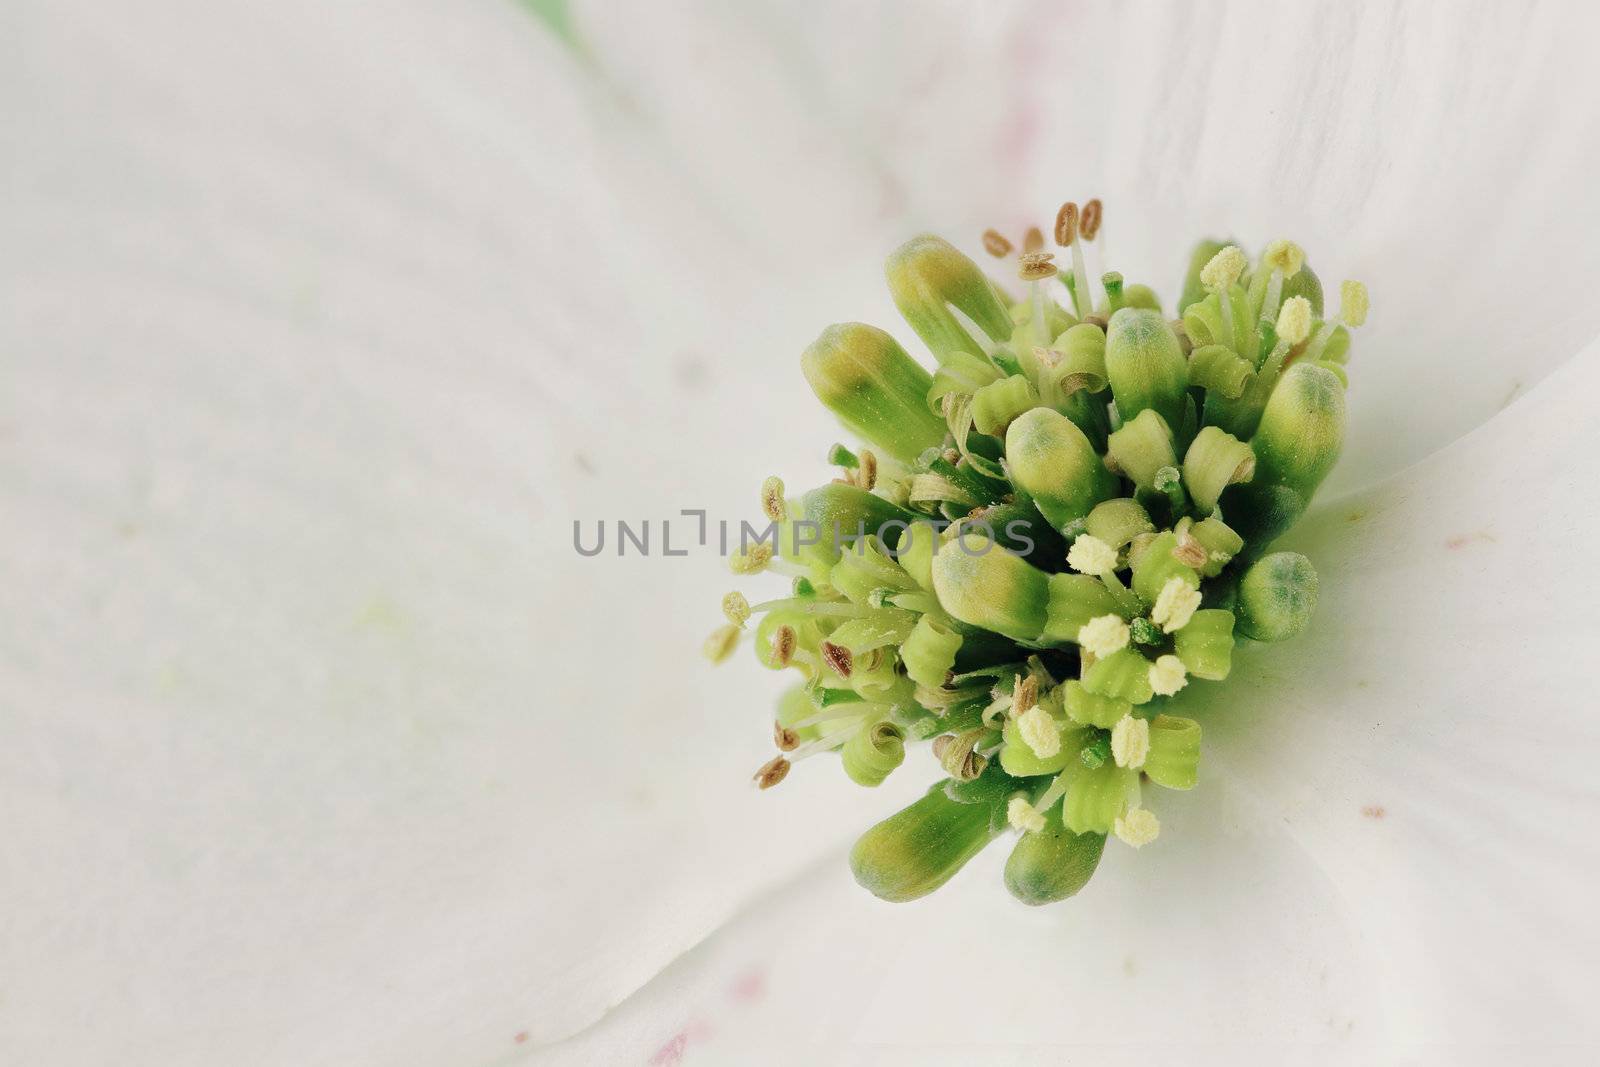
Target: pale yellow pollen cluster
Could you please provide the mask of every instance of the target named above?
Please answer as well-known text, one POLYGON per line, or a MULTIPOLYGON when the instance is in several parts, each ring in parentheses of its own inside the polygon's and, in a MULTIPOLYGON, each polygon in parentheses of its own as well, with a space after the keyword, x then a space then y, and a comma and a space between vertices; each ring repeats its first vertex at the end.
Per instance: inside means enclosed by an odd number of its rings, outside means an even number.
POLYGON ((1081 573, 1096 576, 1100 576, 1114 572, 1117 564, 1117 552, 1109 544, 1091 535, 1085 534, 1077 538, 1073 543, 1068 553, 1067 562, 1073 569, 1081 573))
POLYGON ((1201 270, 1200 279, 1205 288, 1211 291, 1229 288, 1237 282, 1247 265, 1247 260, 1242 250, 1236 246, 1230 245, 1218 251, 1201 270))
POLYGON ((1368 292, 1364 284, 1358 281, 1348 280, 1341 283, 1340 293, 1341 303, 1341 318, 1346 325, 1352 327, 1359 327, 1364 324, 1369 308, 1368 292))
POLYGON ((1293 296, 1284 302, 1279 313, 1276 326, 1278 338, 1292 345, 1297 345, 1303 342, 1309 337, 1312 321, 1312 309, 1308 300, 1302 296, 1293 296))
POLYGON ((1160 831, 1160 824, 1155 815, 1147 809, 1135 808, 1115 820, 1113 828, 1116 836, 1124 842, 1136 848, 1152 842, 1158 838, 1160 831))
POLYGON ((1154 693, 1161 696, 1173 696, 1187 684, 1187 670, 1181 659, 1175 655, 1166 654, 1157 658, 1148 671, 1148 679, 1154 693))
POLYGON ((1187 624, 1199 606, 1202 598, 1199 590, 1179 576, 1173 575, 1161 588, 1151 612, 1151 620, 1167 633, 1175 632, 1187 624))
POLYGON ((1277 240, 1268 245, 1263 255, 1263 262, 1270 269, 1281 271, 1285 279, 1292 277, 1302 269, 1306 255, 1300 246, 1289 240, 1277 240))
POLYGON ((1045 818, 1022 796, 1014 796, 1008 801, 1007 812, 1008 823, 1015 829, 1026 832, 1042 830, 1045 825, 1045 818))
POLYGON ((1134 769, 1142 768, 1148 756, 1150 745, 1149 725, 1146 720, 1125 714, 1112 728, 1110 743, 1114 760, 1119 767, 1134 769))
POLYGON ((1078 641, 1082 648, 1097 658, 1107 657, 1127 647, 1130 639, 1130 628, 1126 621, 1113 613, 1094 618, 1079 628, 1078 641))
POLYGON ((1034 706, 1023 713, 1016 719, 1018 730, 1024 742, 1040 759, 1047 759, 1059 753, 1061 744, 1060 734, 1053 719, 1045 709, 1039 706, 1034 706))
POLYGON ((703 646, 703 654, 712 663, 720 663, 727 659, 737 646, 741 630, 739 625, 730 623, 715 630, 706 640, 703 646))
POLYGON ((745 575, 759 573, 764 570, 771 561, 773 554, 772 544, 757 541, 746 551, 733 555, 728 562, 733 573, 745 575))
POLYGON ((781 479, 775 476, 770 476, 764 480, 761 489, 761 497, 762 509, 765 515, 774 522, 781 521, 785 518, 784 484, 781 479))
POLYGON ((746 598, 738 591, 732 591, 725 595, 722 602, 722 610, 729 623, 741 627, 745 625, 751 616, 750 606, 746 598))

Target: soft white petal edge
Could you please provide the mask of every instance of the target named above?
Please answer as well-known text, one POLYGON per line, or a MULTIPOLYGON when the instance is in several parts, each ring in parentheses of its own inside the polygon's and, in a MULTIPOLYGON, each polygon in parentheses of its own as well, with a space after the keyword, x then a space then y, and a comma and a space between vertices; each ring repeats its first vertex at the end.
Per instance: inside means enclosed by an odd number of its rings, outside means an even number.
POLYGON ((1600 871, 1600 792, 1593 766, 1600 739, 1593 668, 1600 558, 1593 541, 1600 505, 1589 484, 1600 434, 1591 399, 1600 392, 1600 345, 1594 345, 1486 427, 1385 483, 1321 507, 1288 542, 1310 553, 1324 580, 1314 628, 1292 644, 1248 648, 1224 685, 1191 687, 1186 705, 1206 724, 1204 773, 1192 794, 1154 793, 1166 829, 1158 845, 1134 854, 1112 843, 1093 883, 1074 901, 1030 912, 1006 898, 997 875, 1005 848, 997 845, 936 896, 913 906, 883 906, 850 885, 842 854, 781 894, 759 902, 591 1031, 547 1053, 542 1062, 597 1062, 694 1052, 692 1063, 959 1063, 1001 1044, 1014 1063, 1057 1062, 1063 1048, 1094 1048, 1100 1063, 1134 1063, 1165 1051, 1197 1064, 1316 1049, 1335 1062, 1371 1062, 1374 1055, 1475 1062, 1499 1046, 1563 1049, 1600 1040, 1589 994, 1600 977, 1600 932, 1590 894, 1600 871))

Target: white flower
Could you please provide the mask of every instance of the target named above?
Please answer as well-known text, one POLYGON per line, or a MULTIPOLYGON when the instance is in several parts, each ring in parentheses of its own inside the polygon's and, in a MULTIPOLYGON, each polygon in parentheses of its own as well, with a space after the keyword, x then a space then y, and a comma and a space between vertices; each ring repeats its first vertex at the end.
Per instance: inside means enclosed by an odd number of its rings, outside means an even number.
POLYGON ((535 3, 559 34, 515 3, 98 5, 19 0, 3 261, 9 351, 0 456, 7 711, 0 794, 15 817, 0 900, 31 990, 0 1003, 0 1060, 97 1063, 158 1047, 162 1063, 491 1062, 540 1046, 540 1062, 762 1060, 780 1033, 820 1061, 914 1062, 973 1045, 970 1012, 927 1012, 962 971, 1029 976, 1007 990, 1008 1043, 1050 1062, 1100 1042, 1114 1060, 1162 1046, 1241 1063, 1268 1046, 1371 1064, 1426 1046, 1439 1061, 1481 1059, 1484 1048, 1595 1044, 1592 884, 1600 880, 1588 591, 1600 587, 1596 498, 1581 488, 1600 441, 1593 166, 1600 149, 1592 7, 1307 5, 1061 9, 918 5, 914 27, 895 6, 535 3), (1260 656, 1242 646, 1226 686, 1191 684, 1174 701, 1206 723, 1207 787, 1165 799, 1176 846, 1103 868, 1083 898, 1035 912, 1003 902, 988 854, 912 915, 868 899, 839 874, 840 842, 926 786, 908 773, 874 791, 748 792, 750 693, 712 678, 697 655, 713 558, 661 559, 663 517, 677 549, 695 541, 694 518, 751 518, 751 441, 813 439, 821 422, 788 358, 835 317, 870 318, 926 359, 873 284, 885 251, 929 225, 974 250, 982 228, 1041 222, 1062 198, 1103 196, 1117 265, 1172 299, 1175 236, 1303 237, 1326 288, 1357 275, 1379 299, 1359 343, 1345 456, 1288 544, 1315 559, 1322 601, 1307 633, 1260 656), (652 519, 653 559, 577 556, 571 520, 652 519), (1140 974, 1198 993, 1198 1010, 1151 1011, 1140 974), (602 679, 611 722, 584 716, 602 679), (1167 919, 1181 878, 1182 953, 1167 919))

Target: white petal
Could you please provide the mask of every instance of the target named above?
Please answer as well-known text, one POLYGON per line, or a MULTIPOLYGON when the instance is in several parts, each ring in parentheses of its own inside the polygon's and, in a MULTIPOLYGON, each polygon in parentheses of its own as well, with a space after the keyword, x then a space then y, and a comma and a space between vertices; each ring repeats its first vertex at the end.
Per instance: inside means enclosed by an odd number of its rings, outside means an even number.
POLYGON ((1412 1049, 1455 1062, 1520 1036, 1549 1051, 1592 1043, 1599 926, 1588 889, 1600 874, 1600 792, 1592 766, 1600 740, 1589 654, 1600 632, 1587 610, 1600 576, 1592 535, 1599 507, 1575 458, 1600 449, 1600 426, 1588 410, 1600 382, 1599 344, 1482 430, 1391 481, 1322 509, 1296 538, 1322 572, 1323 599, 1311 631, 1291 643, 1243 650, 1227 683, 1191 685, 1179 699, 1206 729, 1200 787, 1188 793, 1145 790, 1164 823, 1160 841, 1136 854, 1112 842, 1092 884, 1074 900, 1032 911, 1010 902, 998 882, 1006 846, 996 845, 924 905, 884 906, 850 885, 842 855, 740 918, 595 1028, 557 1050, 552 1062, 586 1062, 600 1050, 644 1056, 679 1039, 709 1062, 802 1062, 955 1063, 997 1042, 1023 1062, 1055 1062, 1075 1048, 1114 1065, 1174 1054, 1184 1062, 1235 1063, 1317 1046, 1338 1062, 1385 1062, 1412 1049), (957 1007, 999 974, 1005 991, 967 1012, 957 1007))

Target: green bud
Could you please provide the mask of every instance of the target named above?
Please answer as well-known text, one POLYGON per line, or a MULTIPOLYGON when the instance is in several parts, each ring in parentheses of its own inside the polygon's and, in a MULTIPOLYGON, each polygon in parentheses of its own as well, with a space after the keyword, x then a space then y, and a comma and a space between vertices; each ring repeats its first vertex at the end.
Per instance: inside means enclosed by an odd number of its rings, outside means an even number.
POLYGON ((984 801, 965 803, 951 798, 942 782, 913 804, 873 826, 858 839, 850 854, 850 865, 858 884, 880 898, 894 903, 915 900, 939 888, 990 842, 1005 825, 1003 795, 984 801))
POLYGON ((1201 512, 1210 512, 1215 508, 1223 491, 1228 485, 1248 482, 1254 477, 1256 462, 1251 446, 1215 426, 1207 426, 1199 431, 1184 457, 1183 476, 1193 502, 1201 512))
POLYGON ((816 395, 852 432, 900 461, 912 461, 925 449, 941 444, 945 435, 945 423, 929 409, 928 396, 934 380, 888 333, 860 322, 830 325, 801 356, 802 371, 816 395))
POLYGON ((1013 849, 1005 868, 1005 882, 1012 895, 1025 904, 1036 906, 1056 902, 1073 896, 1087 884, 1097 868, 1106 841, 1105 834, 1093 833, 1075 834, 1062 824, 1062 808, 1052 805, 1043 829, 1024 834, 1013 849))
POLYGON ((1203 608, 1196 611, 1187 624, 1176 633, 1174 651, 1190 674, 1201 679, 1216 681, 1226 678, 1231 669, 1231 656, 1234 644, 1233 634, 1234 617, 1231 611, 1203 608))
POLYGON ((1117 498, 1097 504, 1087 517, 1084 531, 1119 551, 1142 533, 1154 533, 1156 529, 1144 507, 1131 498, 1117 498))
POLYGON ((1018 374, 984 385, 973 394, 972 403, 973 426, 979 433, 996 436, 1002 435, 1013 420, 1039 403, 1039 397, 1028 378, 1018 374))
POLYGON ((966 530, 943 545, 933 560, 932 574, 935 591, 944 610, 962 622, 1024 641, 1038 641, 1045 625, 1048 600, 1048 576, 979 532, 966 530))
POLYGON ((1140 308, 1126 307, 1112 315, 1108 328, 1105 357, 1108 376, 1120 416, 1126 424, 1144 410, 1153 409, 1164 419, 1169 427, 1182 425, 1188 381, 1187 366, 1176 334, 1159 312, 1140 308))
POLYGON ((856 486, 831 483, 806 492, 800 503, 801 519, 784 524, 780 537, 780 549, 784 557, 811 565, 819 580, 827 580, 828 570, 839 561, 842 549, 863 535, 881 534, 888 547, 894 547, 902 531, 919 517, 886 499, 856 486))
POLYGON ((1062 572, 1048 576, 1048 594, 1046 623, 1042 635, 1046 640, 1059 643, 1076 642, 1081 628, 1093 618, 1118 613, 1118 605, 1114 596, 1100 579, 1086 575, 1062 572))
POLYGON ((1207 289, 1201 281, 1201 272, 1214 256, 1225 247, 1238 244, 1232 240, 1203 239, 1197 243, 1191 253, 1182 288, 1182 294, 1178 303, 1177 312, 1181 316, 1189 306, 1204 299, 1207 294, 1207 289))
POLYGON ((1155 716, 1149 723, 1149 750, 1143 768, 1144 773, 1154 782, 1167 788, 1186 790, 1195 786, 1200 755, 1201 727, 1195 720, 1164 715, 1155 716))
POLYGON ((1123 298, 1125 306, 1150 310, 1161 313, 1161 305, 1159 297, 1150 286, 1142 284, 1134 284, 1124 287, 1123 298))
POLYGON ((1314 567, 1304 555, 1291 552, 1279 552, 1265 556, 1247 569, 1239 583, 1236 610, 1239 633, 1258 641, 1275 642, 1296 636, 1307 627, 1317 602, 1318 580, 1314 567))
POLYGON ((1251 444, 1258 465, 1251 483, 1232 486, 1222 494, 1221 505, 1230 525, 1246 539, 1248 553, 1260 553, 1294 524, 1309 504, 1313 494, 1337 460, 1342 447, 1346 416, 1345 392, 1340 380, 1328 368, 1299 362, 1288 369, 1273 390, 1251 444))
POLYGON ((1167 422, 1154 409, 1145 409, 1109 436, 1108 459, 1141 490, 1152 490, 1154 486, 1156 473, 1163 468, 1174 466, 1177 461, 1173 434, 1167 422))
POLYGON ((885 272, 891 294, 901 314, 941 363, 949 353, 959 351, 982 357, 985 351, 949 309, 951 305, 963 313, 995 342, 1009 340, 1013 321, 978 265, 938 236, 922 235, 901 246, 887 260, 885 272))
POLYGON ((1030 495, 1042 515, 1057 529, 1086 516, 1096 503, 1115 493, 1116 481, 1083 431, 1071 419, 1049 408, 1034 408, 1013 421, 1006 433, 1006 456, 1012 479, 1018 487, 1030 495))

